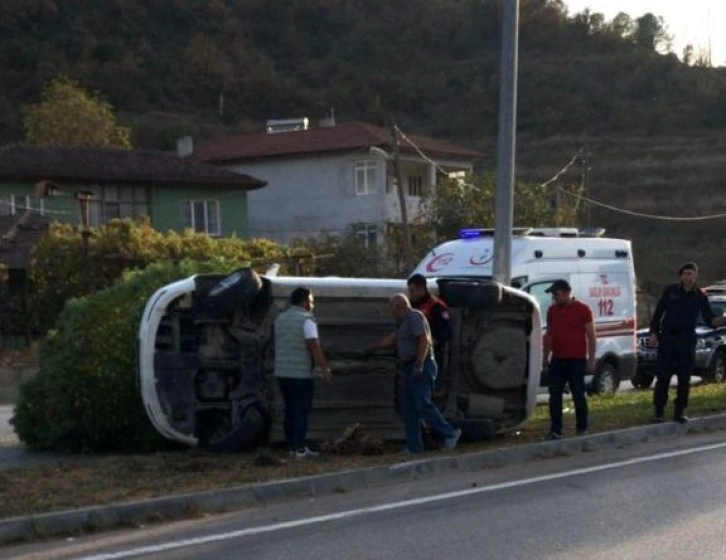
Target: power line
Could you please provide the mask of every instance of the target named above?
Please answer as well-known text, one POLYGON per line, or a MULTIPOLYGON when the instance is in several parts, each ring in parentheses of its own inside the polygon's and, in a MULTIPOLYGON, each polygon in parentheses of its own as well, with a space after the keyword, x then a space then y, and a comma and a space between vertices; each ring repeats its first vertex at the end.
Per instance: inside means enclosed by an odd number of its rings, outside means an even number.
POLYGON ((442 174, 455 180, 460 186, 465 186, 471 188, 477 188, 477 186, 466 182, 464 180, 457 177, 450 177, 448 172, 444 169, 434 160, 425 154, 418 145, 409 138, 400 128, 396 126, 396 129, 403 139, 410 144, 419 155, 426 161, 430 163, 442 174))
POLYGON ((601 202, 577 193, 571 192, 559 186, 558 190, 570 196, 577 197, 590 204, 610 210, 619 213, 642 218, 666 221, 683 222, 689 222, 713 220, 726 218, 726 213, 712 214, 711 215, 687 217, 679 216, 668 216, 652 214, 630 210, 618 207, 601 202))
POLYGON ((545 188, 558 179, 568 171, 572 165, 573 165, 579 160, 580 156, 584 150, 584 147, 581 147, 573 156, 570 161, 553 176, 549 179, 538 186, 541 188, 545 188))

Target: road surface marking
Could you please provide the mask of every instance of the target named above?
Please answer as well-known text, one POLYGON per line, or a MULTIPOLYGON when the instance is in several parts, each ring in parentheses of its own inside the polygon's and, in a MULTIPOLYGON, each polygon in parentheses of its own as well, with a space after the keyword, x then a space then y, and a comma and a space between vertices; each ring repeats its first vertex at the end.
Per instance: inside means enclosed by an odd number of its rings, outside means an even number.
POLYGON ((687 455, 711 451, 726 448, 726 443, 718 443, 699 447, 635 458, 622 461, 577 469, 480 487, 476 487, 434 495, 317 516, 199 537, 186 539, 114 552, 83 557, 78 560, 114 560, 141 556, 146 554, 161 553, 179 549, 239 538, 357 517, 368 514, 384 512, 416 506, 435 503, 452 499, 534 484, 615 469, 687 455))

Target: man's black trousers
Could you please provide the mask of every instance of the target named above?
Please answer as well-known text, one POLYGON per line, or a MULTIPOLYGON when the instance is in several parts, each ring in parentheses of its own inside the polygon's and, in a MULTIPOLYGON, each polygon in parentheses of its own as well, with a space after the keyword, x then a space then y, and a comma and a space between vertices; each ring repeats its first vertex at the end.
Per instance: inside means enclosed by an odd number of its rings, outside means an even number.
POLYGON ((687 407, 688 401, 691 375, 693 371, 695 358, 695 347, 696 341, 693 336, 664 336, 659 340, 658 349, 658 372, 656 384, 654 391, 654 405, 656 417, 662 417, 668 400, 668 390, 673 373, 677 376, 677 387, 674 412, 675 417, 681 416, 687 407))

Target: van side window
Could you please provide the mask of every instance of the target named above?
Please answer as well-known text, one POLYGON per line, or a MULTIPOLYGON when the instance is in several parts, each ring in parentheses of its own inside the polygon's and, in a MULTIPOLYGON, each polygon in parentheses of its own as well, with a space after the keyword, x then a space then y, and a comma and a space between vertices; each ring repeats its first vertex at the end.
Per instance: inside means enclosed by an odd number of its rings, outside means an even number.
POLYGON ((544 292, 552 285, 552 280, 549 281, 530 285, 526 289, 538 302, 540 307, 543 326, 546 326, 547 311, 552 303, 552 294, 544 292))

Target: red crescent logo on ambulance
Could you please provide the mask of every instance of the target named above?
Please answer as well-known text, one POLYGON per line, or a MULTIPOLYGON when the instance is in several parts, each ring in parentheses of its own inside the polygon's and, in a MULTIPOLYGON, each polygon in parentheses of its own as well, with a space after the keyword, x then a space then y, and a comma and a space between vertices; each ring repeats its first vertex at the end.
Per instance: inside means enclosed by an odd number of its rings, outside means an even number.
POLYGON ((427 272, 435 273, 451 264, 454 258, 454 253, 444 253, 437 256, 430 261, 426 266, 427 272))
POLYGON ((493 260, 493 256, 490 256, 488 252, 483 254, 478 257, 471 257, 469 261, 471 265, 478 266, 485 265, 489 263, 493 260))

